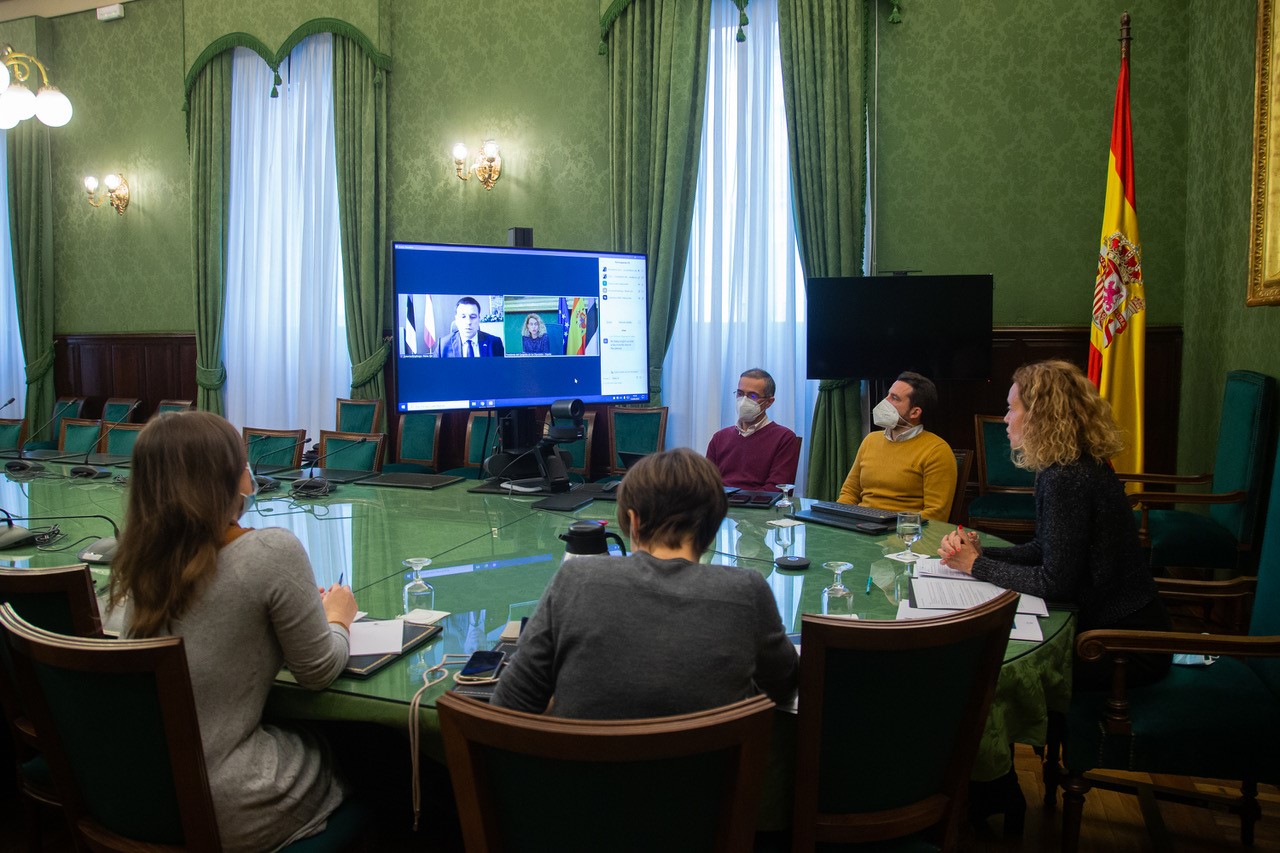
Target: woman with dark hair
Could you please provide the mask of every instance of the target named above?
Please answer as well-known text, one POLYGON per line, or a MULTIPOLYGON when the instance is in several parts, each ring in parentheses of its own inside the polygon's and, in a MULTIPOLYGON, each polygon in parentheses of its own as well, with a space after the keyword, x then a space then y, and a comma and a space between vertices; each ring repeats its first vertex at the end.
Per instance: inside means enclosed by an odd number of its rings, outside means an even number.
MULTIPOLYGON (((982 548, 975 533, 954 531, 944 537, 939 553, 945 564, 1005 588, 1078 606, 1078 632, 1107 627, 1168 631, 1170 623, 1141 550, 1131 506, 1108 460, 1124 446, 1108 404, 1076 366, 1064 361, 1049 361, 1022 366, 1014 373, 1005 420, 1015 465, 1035 472, 1036 537, 1026 544, 1000 548, 982 548)), ((1156 680, 1169 669, 1168 655, 1135 655, 1130 658, 1129 684, 1156 680)), ((1075 682, 1103 686, 1110 665, 1088 665, 1076 660, 1075 682)))
POLYGON ((523 325, 522 336, 522 351, 527 354, 550 354, 550 342, 545 325, 538 313, 529 313, 523 325))
POLYGON ((211 413, 195 411, 159 415, 142 430, 134 447, 125 527, 112 568, 110 595, 112 607, 123 606, 126 637, 182 636, 200 725, 208 778, 223 848, 230 851, 271 850, 320 831, 345 792, 332 772, 327 745, 307 733, 261 723, 268 691, 284 663, 303 687, 321 690, 345 668, 349 652, 349 628, 357 608, 350 588, 336 585, 318 595, 311 567, 300 541, 285 529, 243 529, 238 523, 255 492, 241 437, 225 419, 211 413))
POLYGON ((586 719, 611 719, 676 715, 718 707, 754 695, 759 689, 781 704, 790 701, 797 686, 797 655, 784 630, 772 592, 759 572, 739 567, 699 563, 728 510, 720 475, 711 461, 687 448, 647 455, 631 467, 618 489, 617 518, 635 553, 625 557, 593 556, 567 559, 552 580, 520 638, 519 651, 498 682, 491 703, 523 711, 586 719))

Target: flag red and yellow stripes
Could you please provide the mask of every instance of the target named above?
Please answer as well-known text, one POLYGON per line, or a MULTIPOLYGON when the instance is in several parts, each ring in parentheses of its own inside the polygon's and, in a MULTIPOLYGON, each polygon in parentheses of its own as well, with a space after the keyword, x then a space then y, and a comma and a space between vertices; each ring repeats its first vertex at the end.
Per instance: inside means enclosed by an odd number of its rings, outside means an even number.
POLYGON ((1139 473, 1144 470, 1145 285, 1141 267, 1141 249, 1135 203, 1134 172, 1129 95, 1129 57, 1123 54, 1116 94, 1099 258, 1093 303, 1088 370, 1089 377, 1112 407, 1116 421, 1125 434, 1126 448, 1112 461, 1118 471, 1139 473))

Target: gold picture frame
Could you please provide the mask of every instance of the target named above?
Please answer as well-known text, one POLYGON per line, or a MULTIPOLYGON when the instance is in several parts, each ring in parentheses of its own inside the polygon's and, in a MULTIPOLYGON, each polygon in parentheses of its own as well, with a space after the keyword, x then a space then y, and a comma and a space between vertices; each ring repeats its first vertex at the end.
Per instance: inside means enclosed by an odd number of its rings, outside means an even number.
POLYGON ((1280 40, 1276 32, 1277 21, 1274 12, 1274 0, 1258 0, 1255 88, 1255 113, 1252 179, 1252 207, 1249 251, 1247 306, 1280 305, 1280 110, 1273 109, 1280 94, 1280 40))

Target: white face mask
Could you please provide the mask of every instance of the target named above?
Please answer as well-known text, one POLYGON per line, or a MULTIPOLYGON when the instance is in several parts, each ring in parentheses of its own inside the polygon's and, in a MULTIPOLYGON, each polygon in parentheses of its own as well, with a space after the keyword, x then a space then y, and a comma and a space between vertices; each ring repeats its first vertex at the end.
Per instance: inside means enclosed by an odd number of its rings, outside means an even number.
POLYGON ((882 428, 887 429, 893 429, 899 425, 900 417, 899 413, 887 399, 884 399, 873 408, 872 415, 873 423, 882 428))
POLYGON ((747 397, 741 397, 736 399, 736 409, 738 417, 740 423, 751 423, 760 417, 763 411, 758 402, 754 401, 747 397))

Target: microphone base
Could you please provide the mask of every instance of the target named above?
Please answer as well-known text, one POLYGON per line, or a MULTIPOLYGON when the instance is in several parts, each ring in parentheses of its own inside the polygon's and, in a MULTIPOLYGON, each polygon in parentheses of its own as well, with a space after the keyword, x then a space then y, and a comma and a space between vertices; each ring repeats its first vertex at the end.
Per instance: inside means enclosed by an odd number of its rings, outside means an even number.
POLYGON ((76 465, 69 470, 67 477, 75 479, 99 479, 111 476, 110 470, 89 465, 76 465))
POLYGON ((98 565, 109 564, 114 556, 118 544, 116 537, 106 537, 92 542, 78 553, 77 557, 83 562, 98 565))
POLYGON ((45 470, 45 466, 38 462, 26 459, 8 460, 5 465, 6 472, 17 475, 32 474, 41 472, 45 470))

